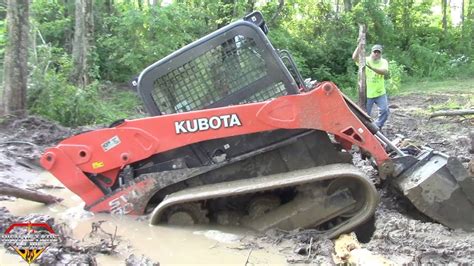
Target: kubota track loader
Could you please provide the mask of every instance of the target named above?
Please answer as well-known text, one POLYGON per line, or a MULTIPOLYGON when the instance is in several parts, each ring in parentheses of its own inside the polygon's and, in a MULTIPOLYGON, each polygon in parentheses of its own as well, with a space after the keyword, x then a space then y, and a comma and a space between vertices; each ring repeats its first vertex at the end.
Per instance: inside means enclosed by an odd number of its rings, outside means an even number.
POLYGON ((367 115, 341 93, 334 83, 328 82, 319 83, 315 88, 307 88, 288 53, 276 51, 265 35, 267 29, 260 13, 254 12, 243 19, 228 25, 186 46, 146 68, 137 79, 137 89, 150 115, 146 118, 120 121, 107 128, 84 133, 68 138, 45 152, 40 163, 68 188, 82 198, 90 211, 137 215, 152 212, 151 223, 206 223, 237 224, 260 230, 275 227, 290 229, 301 227, 318 229, 329 237, 351 230, 372 216, 378 203, 378 194, 372 182, 352 164, 350 149, 356 146, 375 161, 380 175, 393 184, 423 213, 448 226, 472 231, 474 226, 473 191, 473 179, 456 159, 425 149, 411 156, 396 147, 380 132, 367 115), (385 150, 393 151, 390 156, 385 150))

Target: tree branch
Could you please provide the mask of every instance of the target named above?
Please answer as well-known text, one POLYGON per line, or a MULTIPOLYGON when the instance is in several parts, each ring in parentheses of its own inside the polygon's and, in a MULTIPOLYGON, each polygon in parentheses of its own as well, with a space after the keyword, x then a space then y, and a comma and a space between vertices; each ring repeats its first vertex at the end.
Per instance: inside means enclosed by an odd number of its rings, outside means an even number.
POLYGON ((10 196, 14 197, 42 203, 47 204, 51 204, 59 202, 61 202, 63 199, 47 194, 17 187, 14 186, 6 183, 0 182, 0 195, 10 196))
POLYGON ((464 109, 462 110, 449 110, 439 111, 435 112, 430 115, 430 119, 434 117, 443 116, 457 116, 470 115, 474 115, 474 110, 472 109, 464 109))

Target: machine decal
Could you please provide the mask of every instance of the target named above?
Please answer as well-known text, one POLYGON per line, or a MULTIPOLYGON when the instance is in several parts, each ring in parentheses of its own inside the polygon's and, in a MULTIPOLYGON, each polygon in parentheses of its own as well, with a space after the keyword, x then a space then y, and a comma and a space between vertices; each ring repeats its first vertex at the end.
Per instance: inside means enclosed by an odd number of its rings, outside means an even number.
POLYGON ((104 162, 100 161, 96 161, 98 162, 93 162, 92 164, 92 168, 95 169, 101 168, 104 167, 104 162))
POLYGON ((132 212, 133 210, 133 204, 130 203, 125 195, 121 195, 121 196, 117 198, 110 201, 109 203, 110 211, 112 214, 121 215, 125 215, 132 212))
POLYGON ((175 122, 175 126, 176 134, 187 133, 193 133, 199 131, 205 131, 211 129, 216 130, 222 127, 227 128, 238 126, 243 126, 237 114, 225 114, 227 115, 214 116, 207 118, 199 118, 191 120, 187 120, 179 121, 175 122))
POLYGON ((121 142, 120 138, 117 136, 115 136, 105 142, 101 145, 104 151, 106 152, 115 147, 119 145, 121 142))

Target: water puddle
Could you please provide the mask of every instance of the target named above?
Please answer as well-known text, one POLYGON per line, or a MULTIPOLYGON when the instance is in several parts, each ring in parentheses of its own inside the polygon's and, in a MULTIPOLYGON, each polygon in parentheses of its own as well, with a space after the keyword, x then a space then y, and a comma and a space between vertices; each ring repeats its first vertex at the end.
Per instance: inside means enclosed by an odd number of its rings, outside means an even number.
MULTIPOLYGON (((51 206, 46 206, 42 204, 18 199, 14 201, 0 201, 0 206, 5 206, 13 215, 22 216, 34 213, 47 214, 55 218, 56 222, 65 221, 73 228, 73 236, 77 239, 86 239, 91 230, 91 223, 99 221, 104 221, 101 226, 106 232, 113 234, 116 229, 116 234, 121 240, 121 244, 118 249, 120 255, 100 255, 96 257, 99 265, 124 264, 124 259, 130 254, 134 254, 139 257, 143 255, 162 265, 179 264, 237 264, 244 265, 248 262, 254 264, 286 264, 286 258, 274 247, 270 246, 260 249, 253 250, 245 246, 242 241, 245 237, 254 233, 242 228, 206 226, 192 227, 149 226, 147 221, 138 221, 134 217, 122 216, 118 217, 107 214, 93 214, 83 210, 83 204, 80 198, 66 189, 43 189, 44 192, 63 198, 64 202, 51 206)), ((3 247, 0 251, 0 258, 1 264, 21 265, 25 262, 18 255, 7 253, 3 247)), ((58 186, 62 186, 56 179, 46 172, 38 174, 39 183, 58 186)))

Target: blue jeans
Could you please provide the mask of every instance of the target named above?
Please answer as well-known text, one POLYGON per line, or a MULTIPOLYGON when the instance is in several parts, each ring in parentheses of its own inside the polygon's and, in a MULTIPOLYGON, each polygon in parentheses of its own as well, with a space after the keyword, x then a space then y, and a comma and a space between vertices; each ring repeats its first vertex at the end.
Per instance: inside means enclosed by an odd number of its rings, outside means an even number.
POLYGON ((367 105, 366 103, 367 112, 370 116, 374 102, 378 107, 379 109, 379 115, 375 124, 381 129, 384 125, 387 120, 389 115, 389 111, 387 95, 385 93, 384 95, 374 98, 367 98, 367 105))

